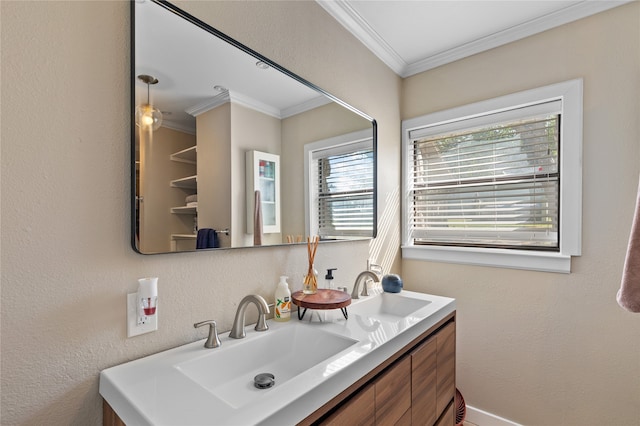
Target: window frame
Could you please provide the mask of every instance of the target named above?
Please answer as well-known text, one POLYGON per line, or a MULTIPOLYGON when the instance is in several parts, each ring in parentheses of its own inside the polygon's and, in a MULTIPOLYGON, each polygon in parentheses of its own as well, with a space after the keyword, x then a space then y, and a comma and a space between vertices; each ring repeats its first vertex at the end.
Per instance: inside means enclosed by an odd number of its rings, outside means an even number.
POLYGON ((402 191, 403 195, 402 232, 402 258, 409 259, 532 270, 549 272, 570 273, 571 267, 571 256, 581 256, 582 204, 582 146, 583 112, 583 79, 575 79, 432 113, 411 119, 402 121, 402 191), (560 146, 560 197, 559 230, 560 250, 555 252, 532 250, 426 245, 414 245, 411 239, 408 216, 411 209, 411 142, 410 133, 419 130, 489 116, 493 114, 535 105, 556 100, 561 101, 560 146))
MULTIPOLYGON (((365 130, 357 131, 330 138, 308 143, 304 145, 304 197, 305 219, 305 230, 308 235, 316 235, 318 231, 317 223, 318 221, 317 201, 315 196, 316 192, 315 182, 311 175, 312 171, 312 162, 315 161, 314 156, 317 152, 321 151, 334 150, 338 151, 347 146, 352 146, 356 149, 362 149, 365 145, 370 146, 374 154, 373 164, 374 170, 373 199, 373 234, 375 234, 376 224, 376 186, 375 179, 376 175, 375 170, 375 139, 372 135, 370 130, 366 129, 365 130)), ((340 236, 341 241, 350 239, 359 240, 365 236, 359 235, 352 236, 340 236)), ((367 233, 366 238, 371 237, 367 233)))

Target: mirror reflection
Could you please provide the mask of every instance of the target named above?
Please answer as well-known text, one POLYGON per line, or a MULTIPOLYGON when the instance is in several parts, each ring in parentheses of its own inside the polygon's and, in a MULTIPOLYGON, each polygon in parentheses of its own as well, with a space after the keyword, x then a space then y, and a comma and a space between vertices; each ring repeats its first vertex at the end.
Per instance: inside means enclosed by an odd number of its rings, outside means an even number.
POLYGON ((322 241, 374 237, 376 232, 376 184, 375 180, 376 136, 375 121, 370 118, 166 2, 133 2, 135 47, 132 67, 134 168, 133 193, 133 248, 143 254, 189 251, 204 249, 275 245, 302 242, 310 235, 319 235, 322 241))

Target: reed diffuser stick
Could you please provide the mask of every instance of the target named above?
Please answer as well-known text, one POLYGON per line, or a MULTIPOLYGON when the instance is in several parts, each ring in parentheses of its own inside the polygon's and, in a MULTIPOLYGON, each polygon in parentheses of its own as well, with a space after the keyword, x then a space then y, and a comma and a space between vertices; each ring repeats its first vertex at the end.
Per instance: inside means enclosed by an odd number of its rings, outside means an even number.
POLYGON ((317 247, 319 242, 319 236, 312 237, 307 237, 308 266, 308 270, 306 275, 304 279, 303 292, 306 294, 313 294, 317 292, 317 279, 314 268, 314 261, 315 255, 317 251, 317 247))

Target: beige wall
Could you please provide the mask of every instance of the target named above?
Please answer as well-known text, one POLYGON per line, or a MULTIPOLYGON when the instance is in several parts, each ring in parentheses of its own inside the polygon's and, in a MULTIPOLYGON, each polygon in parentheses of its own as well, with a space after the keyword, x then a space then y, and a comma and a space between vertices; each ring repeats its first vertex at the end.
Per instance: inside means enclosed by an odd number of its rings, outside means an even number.
MULTIPOLYGON (((403 118, 575 77, 585 77, 585 119, 583 256, 573 262, 573 274, 562 275, 418 262, 402 262, 406 287, 457 297, 459 310, 458 383, 470 404, 525 424, 636 424, 640 415, 638 318, 621 310, 615 303, 638 176, 638 95, 640 5, 635 3, 439 68, 403 82, 313 2, 249 2, 180 2, 180 6, 377 119, 379 140, 379 238, 371 242, 335 243, 320 246, 315 267, 338 267, 336 283, 350 285, 369 255, 388 269, 399 271, 400 91, 403 86, 403 118)), ((278 275, 300 276, 306 261, 304 246, 147 256, 136 255, 129 246, 129 5, 125 2, 0 2, 2 151, 1 282, 1 424, 100 424, 99 370, 204 337, 192 324, 210 317, 229 330, 238 301, 249 292, 271 297, 278 275), (125 324, 125 294, 134 291, 137 277, 160 276, 159 331, 127 340, 125 324)))
POLYGON ((282 184, 283 202, 282 206, 283 230, 283 235, 306 235, 305 226, 305 219, 304 164, 304 146, 309 143, 338 136, 360 130, 371 128, 371 123, 360 116, 348 110, 336 103, 332 103, 287 118, 282 121, 282 144, 283 148, 281 157, 282 169, 282 184))
MULTIPOLYGON (((124 1, 52 2, 1 1, 1 179, 2 201, 1 230, 1 425, 49 424, 82 426, 101 423, 98 375, 101 369, 205 337, 202 330, 193 330, 194 321, 217 319, 223 330, 229 330, 237 304, 245 294, 258 293, 271 299, 279 274, 289 275, 294 288, 306 265, 305 246, 141 256, 130 249, 129 46, 129 3, 124 1), (159 275, 159 331, 130 339, 126 338, 125 295, 135 290, 137 277, 159 275)), ((399 187, 399 79, 313 2, 195 2, 184 6, 214 25, 379 120, 382 153, 387 155, 387 179, 381 186, 381 202, 399 187)), ((316 268, 337 267, 336 284, 349 285, 363 268, 370 249, 382 257, 397 260, 397 237, 391 229, 379 243, 355 242, 320 245, 316 259, 316 268), (389 256, 378 246, 392 251, 389 256)), ((398 223, 398 209, 386 211, 398 223)))
POLYGON ((572 273, 568 275, 410 261, 403 261, 403 279, 410 289, 456 297, 458 309, 458 385, 470 405, 520 423, 531 425, 638 425, 640 421, 640 318, 619 308, 615 299, 620 280, 638 181, 640 129, 640 3, 636 2, 409 78, 403 84, 402 118, 408 118, 505 94, 580 77, 584 78, 583 207, 582 256, 572 261, 572 273))
MULTIPOLYGON (((202 196, 199 203, 199 227, 219 230, 230 229, 230 235, 218 234, 220 247, 246 247, 253 246, 253 234, 246 234, 246 174, 245 155, 248 150, 257 150, 279 155, 281 147, 281 120, 231 102, 226 103, 197 116, 198 151, 198 190, 202 196)), ((265 245, 282 243, 280 234, 264 234, 263 241, 265 245)))
MULTIPOLYGON (((198 185, 198 225, 199 229, 207 228, 218 229, 230 228, 232 215, 231 196, 231 152, 231 103, 226 103, 196 116, 198 185)), ((219 234, 218 238, 221 247, 231 247, 231 241, 229 237, 219 234)))
MULTIPOLYGON (((247 215, 253 220, 254 194, 248 194, 246 183, 246 153, 251 150, 256 150, 280 156, 282 139, 281 134, 281 120, 265 114, 237 104, 232 103, 231 116, 232 129, 231 140, 232 148, 231 157, 232 171, 231 190, 232 220, 231 226, 233 246, 253 246, 253 234, 247 234, 247 215), (247 210, 247 205, 249 198, 251 202, 247 210)), ((263 245, 282 244, 281 233, 265 233, 262 239, 263 245)))

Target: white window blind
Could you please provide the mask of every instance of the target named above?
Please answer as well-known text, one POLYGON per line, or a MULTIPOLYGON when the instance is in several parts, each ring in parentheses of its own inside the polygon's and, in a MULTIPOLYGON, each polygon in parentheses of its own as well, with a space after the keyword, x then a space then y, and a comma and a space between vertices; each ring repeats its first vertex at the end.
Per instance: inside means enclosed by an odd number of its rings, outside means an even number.
POLYGON ((417 129, 410 133, 409 214, 408 219, 409 235, 414 245, 429 245, 527 249, 559 251, 560 165, 559 161, 561 108, 561 101, 551 101, 417 129))
POLYGON ((371 139, 315 151, 312 155, 312 188, 314 195, 316 211, 314 215, 316 220, 317 234, 324 239, 346 236, 370 236, 372 232, 374 211, 373 200, 374 191, 373 178, 374 157, 371 139))

